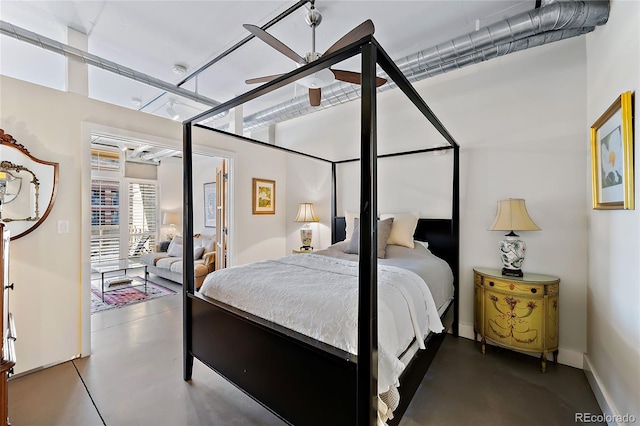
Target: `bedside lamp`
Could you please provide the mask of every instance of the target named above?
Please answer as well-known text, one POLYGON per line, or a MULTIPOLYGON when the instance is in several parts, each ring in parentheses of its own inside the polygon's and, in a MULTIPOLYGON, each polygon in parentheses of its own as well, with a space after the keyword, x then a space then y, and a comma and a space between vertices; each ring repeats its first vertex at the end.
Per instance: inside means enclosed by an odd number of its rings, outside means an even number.
POLYGON ((180 222, 180 214, 175 212, 165 212, 163 216, 163 225, 170 225, 165 235, 168 240, 172 240, 176 233, 176 226, 175 224, 180 222))
POLYGON ((312 230, 310 227, 309 222, 318 222, 319 220, 315 214, 312 203, 300 203, 298 209, 297 215, 294 222, 305 222, 305 225, 301 228, 300 232, 302 245, 300 249, 303 250, 312 250, 311 244, 312 240, 312 230))
POLYGON ((526 208, 524 199, 511 199, 498 201, 497 213, 493 223, 488 230, 510 231, 506 236, 507 238, 499 243, 501 257, 503 264, 502 274, 508 276, 523 277, 521 267, 524 261, 526 248, 525 244, 514 231, 536 231, 540 229, 533 221, 530 217, 526 208))

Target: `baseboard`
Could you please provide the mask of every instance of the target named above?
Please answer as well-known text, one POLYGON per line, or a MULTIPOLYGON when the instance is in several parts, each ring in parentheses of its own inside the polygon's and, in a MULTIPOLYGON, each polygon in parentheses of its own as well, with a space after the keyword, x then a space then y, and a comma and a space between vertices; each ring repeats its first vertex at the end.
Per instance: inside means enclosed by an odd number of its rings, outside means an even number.
MULTIPOLYGON (((578 351, 562 348, 559 348, 558 363, 583 370, 584 354, 578 351)), ((459 323, 459 336, 472 340, 474 339, 474 329, 473 325, 459 323)), ((539 354, 527 353, 518 351, 518 352, 539 358, 539 354)), ((491 344, 488 341, 487 344, 491 344)))
POLYGON ((622 418, 614 404, 609 393, 603 384, 588 357, 586 353, 584 356, 584 371, 596 399, 604 415, 606 423, 610 426, 615 426, 623 424, 616 421, 617 418, 622 418))

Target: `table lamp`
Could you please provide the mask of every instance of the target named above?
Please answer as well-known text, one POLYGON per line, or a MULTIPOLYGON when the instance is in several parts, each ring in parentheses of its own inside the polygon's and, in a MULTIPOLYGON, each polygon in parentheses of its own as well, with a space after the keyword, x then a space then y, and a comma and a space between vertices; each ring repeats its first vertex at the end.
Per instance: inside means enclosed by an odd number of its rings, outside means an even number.
POLYGON ((501 258, 503 263, 502 275, 509 276, 522 277, 523 275, 521 268, 525 258, 526 245, 514 231, 536 231, 541 230, 530 217, 526 208, 524 199, 510 199, 498 201, 496 217, 488 230, 510 231, 506 236, 505 240, 500 241, 499 245, 501 258))
POLYGON ((298 209, 297 215, 295 219, 296 222, 305 222, 305 225, 301 228, 300 233, 302 245, 299 250, 311 250, 314 248, 311 246, 312 238, 312 230, 309 224, 311 222, 318 222, 319 220, 315 214, 312 203, 300 203, 298 209))
POLYGON ((170 225, 165 235, 167 240, 172 240, 176 233, 176 224, 180 222, 180 214, 176 212, 165 212, 163 216, 163 225, 170 225))

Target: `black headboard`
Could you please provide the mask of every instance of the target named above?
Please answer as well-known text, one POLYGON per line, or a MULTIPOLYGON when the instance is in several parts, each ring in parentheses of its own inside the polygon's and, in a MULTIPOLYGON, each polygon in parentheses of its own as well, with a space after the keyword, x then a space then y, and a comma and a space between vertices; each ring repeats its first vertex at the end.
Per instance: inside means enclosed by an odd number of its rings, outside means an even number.
MULTIPOLYGON (((414 239, 420 241, 425 241, 429 243, 429 250, 437 256, 447 261, 454 271, 457 264, 455 245, 452 228, 452 219, 429 219, 419 218, 417 226, 414 235, 414 239)), ((333 224, 334 228, 332 234, 334 244, 346 238, 346 224, 345 217, 336 217, 333 224)))

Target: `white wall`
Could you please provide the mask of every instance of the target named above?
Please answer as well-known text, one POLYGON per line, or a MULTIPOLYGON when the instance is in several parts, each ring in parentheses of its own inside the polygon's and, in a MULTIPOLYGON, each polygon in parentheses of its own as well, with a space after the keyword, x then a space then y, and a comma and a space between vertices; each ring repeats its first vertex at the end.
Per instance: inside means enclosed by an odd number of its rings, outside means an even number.
MULTIPOLYGON (((637 146, 640 126, 638 110, 638 90, 640 83, 640 2, 614 0, 611 4, 609 22, 587 36, 587 120, 584 127, 590 127, 621 93, 630 90, 636 92, 634 125, 636 142, 635 155, 635 191, 636 209, 631 211, 619 210, 610 211, 592 210, 590 170, 585 177, 588 194, 585 200, 589 224, 588 243, 588 317, 586 366, 589 370, 588 376, 605 414, 631 414, 640 422, 640 262, 640 213, 638 191, 640 184, 638 165, 640 156, 637 146)), ((588 153, 583 160, 588 165, 590 158, 588 153)))
POLYGON ((234 201, 231 228, 233 232, 231 237, 234 250, 234 264, 241 264, 271 258, 283 256, 287 253, 286 248, 287 182, 287 154, 277 150, 263 147, 215 132, 193 128, 193 143, 223 149, 234 153, 234 166, 230 173, 233 186, 230 190, 234 201), (252 215, 252 181, 254 177, 276 181, 276 211, 274 215, 252 215))
MULTIPOLYGON (((165 234, 170 226, 162 224, 164 212, 178 213, 182 219, 182 211, 183 199, 182 195, 183 183, 183 162, 181 158, 171 157, 162 159, 157 171, 158 176, 160 216, 160 232, 161 240, 163 240, 165 234)), ((176 224, 176 229, 179 234, 182 230, 182 221, 176 224)))
POLYGON ((287 158, 287 194, 286 217, 287 253, 294 249, 299 249, 301 245, 300 230, 304 224, 295 222, 299 203, 306 202, 313 203, 315 212, 320 222, 310 224, 313 233, 312 246, 316 249, 327 248, 331 243, 331 163, 325 162, 297 155, 289 154, 287 158))
MULTIPOLYGON (((84 167, 89 165, 88 149, 82 149, 82 143, 89 144, 85 123, 92 123, 111 128, 125 129, 124 134, 146 135, 176 142, 170 146, 181 147, 182 127, 180 123, 143 113, 2 76, 0 80, 0 127, 28 149, 35 157, 60 163, 60 177, 56 202, 48 218, 34 232, 11 243, 10 278, 16 285, 10 297, 11 309, 15 317, 19 338, 16 343, 17 359, 16 374, 74 358, 86 348, 83 344, 81 298, 89 296, 82 291, 83 273, 88 274, 88 252, 86 265, 82 263, 81 245, 86 237, 81 230, 88 227, 89 215, 83 216, 82 176, 84 167), (70 224, 69 234, 57 234, 57 220, 68 220, 70 224)), ((230 218, 232 231, 231 257, 237 264, 284 255, 286 251, 285 211, 286 201, 286 155, 273 150, 241 142, 224 135, 194 129, 195 143, 214 150, 226 150, 234 159, 232 195, 235 201, 230 218), (252 216, 251 211, 251 177, 274 179, 278 183, 277 214, 273 216, 252 216)), ((88 298, 82 304, 88 307, 88 298)))
MULTIPOLYGON (((585 38, 581 37, 527 50, 419 82, 415 86, 431 108, 461 146, 461 281, 460 292, 462 333, 473 337, 473 266, 501 267, 497 245, 503 234, 486 231, 495 214, 497 201, 509 197, 525 197, 530 214, 543 231, 522 233, 529 249, 524 271, 552 274, 561 277, 560 304, 560 362, 580 367, 586 346, 586 216, 583 204, 588 191, 585 185, 588 129, 584 125, 586 106, 585 38)), ((427 153, 410 159, 379 160, 379 211, 420 211, 423 217, 450 217, 451 154, 439 157, 427 153)), ((278 142, 299 150, 310 146, 317 155, 324 145, 330 155, 336 155, 340 144, 352 156, 359 139, 357 123, 358 102, 352 102, 277 126, 278 142), (311 127, 318 130, 311 133, 299 131, 311 127)), ((378 116, 380 120, 379 152, 392 152, 397 149, 435 146, 443 142, 426 129, 425 120, 416 121, 416 112, 410 104, 396 99, 402 96, 398 90, 390 90, 379 95, 378 116)), ((339 210, 358 210, 358 165, 351 164, 340 167, 339 210)))

